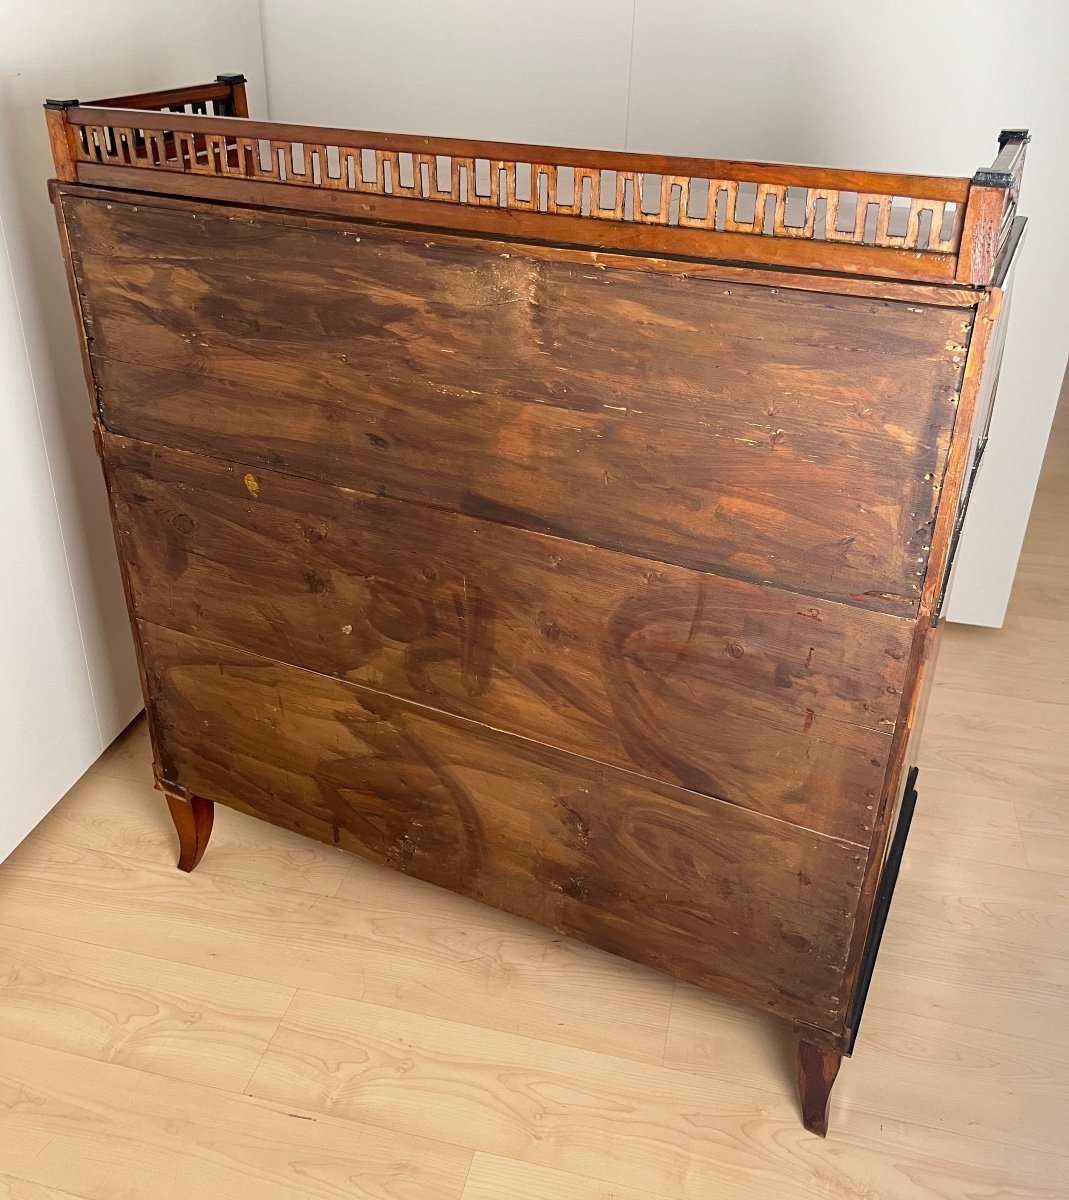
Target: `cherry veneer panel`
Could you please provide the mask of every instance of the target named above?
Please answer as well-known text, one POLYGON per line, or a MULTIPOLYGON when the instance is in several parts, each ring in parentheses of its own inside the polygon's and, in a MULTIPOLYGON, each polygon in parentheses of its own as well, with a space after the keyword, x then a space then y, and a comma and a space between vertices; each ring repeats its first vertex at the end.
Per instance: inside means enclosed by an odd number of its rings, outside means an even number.
POLYGON ((107 467, 137 613, 150 621, 376 688, 718 797, 863 844, 872 828, 902 689, 913 625, 908 620, 635 557, 471 518, 105 435, 107 467))
POLYGON ((104 425, 114 432, 441 507, 579 541, 895 612, 915 612, 971 315, 958 309, 760 287, 667 273, 525 258, 522 245, 491 256, 478 240, 429 234, 424 238, 351 222, 310 226, 238 209, 197 212, 63 195, 76 277, 90 320, 90 346, 104 425))
POLYGON ((142 623, 145 662, 164 781, 481 900, 695 983, 749 999, 772 1011, 830 1028, 841 1022, 841 985, 865 859, 864 850, 685 790, 660 784, 355 685, 142 623))

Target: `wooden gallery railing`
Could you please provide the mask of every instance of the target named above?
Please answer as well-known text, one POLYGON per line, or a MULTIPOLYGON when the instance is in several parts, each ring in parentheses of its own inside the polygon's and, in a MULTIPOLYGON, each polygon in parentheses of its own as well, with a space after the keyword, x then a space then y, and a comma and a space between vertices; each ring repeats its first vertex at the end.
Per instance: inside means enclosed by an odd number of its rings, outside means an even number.
POLYGON ((584 150, 379 133, 250 121, 242 76, 219 76, 213 84, 91 102, 49 101, 46 107, 58 179, 80 183, 342 214, 426 226, 504 234, 581 245, 963 285, 989 284, 1012 228, 1028 136, 1024 130, 1002 131, 995 163, 970 178, 937 177, 584 150))

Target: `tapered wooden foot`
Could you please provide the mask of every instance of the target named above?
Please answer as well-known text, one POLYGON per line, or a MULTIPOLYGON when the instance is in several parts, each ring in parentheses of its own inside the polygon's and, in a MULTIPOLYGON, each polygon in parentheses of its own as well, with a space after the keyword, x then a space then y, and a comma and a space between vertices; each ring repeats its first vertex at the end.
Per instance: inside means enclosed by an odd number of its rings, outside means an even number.
POLYGON ((803 1038, 798 1041, 798 1081, 803 1123, 806 1129, 823 1137, 827 1136, 828 1124, 828 1110, 831 1090, 841 1065, 842 1055, 836 1052, 820 1048, 803 1038))
POLYGON ((180 840, 180 854, 177 866, 181 871, 190 872, 199 864, 209 840, 214 820, 214 801, 195 796, 188 800, 166 793, 167 803, 180 840))

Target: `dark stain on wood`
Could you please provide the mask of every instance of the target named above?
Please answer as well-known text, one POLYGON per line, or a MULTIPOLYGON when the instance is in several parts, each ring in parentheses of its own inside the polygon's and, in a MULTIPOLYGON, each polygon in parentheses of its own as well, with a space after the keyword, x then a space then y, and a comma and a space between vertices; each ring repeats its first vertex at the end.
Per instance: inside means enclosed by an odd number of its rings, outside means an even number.
POLYGON ((102 441, 138 614, 157 623, 381 690, 860 843, 867 843, 904 672, 912 624, 903 619, 830 602, 804 604, 797 595, 631 556, 262 470, 253 501, 239 467, 106 434, 102 441))
POLYGON ((515 255, 488 258, 476 245, 414 243, 368 227, 292 228, 241 216, 65 198, 77 280, 93 318, 92 357, 105 425, 115 432, 286 471, 610 548, 892 612, 915 612, 960 373, 962 310, 755 287, 657 272, 599 270, 515 255))
POLYGON ((144 623, 142 631, 151 698, 170 765, 166 785, 181 793, 209 794, 243 811, 331 843, 688 980, 749 999, 772 1011, 830 1023, 841 1006, 837 988, 847 952, 864 857, 860 848, 678 788, 650 781, 358 686, 144 623))

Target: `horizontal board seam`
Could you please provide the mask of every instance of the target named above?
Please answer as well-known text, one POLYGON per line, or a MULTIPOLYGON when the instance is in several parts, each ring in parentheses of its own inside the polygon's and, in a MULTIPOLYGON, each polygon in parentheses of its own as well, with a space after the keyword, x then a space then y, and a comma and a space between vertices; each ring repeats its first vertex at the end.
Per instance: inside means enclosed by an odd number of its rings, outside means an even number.
MULTIPOLYGON (((528 529, 531 533, 567 544, 592 546, 612 552, 625 554, 651 563, 668 565, 771 589, 781 594, 833 605, 837 608, 871 613, 883 618, 906 621, 912 624, 916 622, 916 610, 905 612, 891 612, 859 602, 855 603, 834 599, 819 591, 786 587, 772 580, 762 579, 756 575, 730 570, 723 566, 716 570, 695 566, 691 563, 658 558, 637 548, 623 547, 561 536, 541 529, 528 529)), ((147 441, 106 425, 101 418, 100 429, 107 435, 145 446, 186 454, 192 454, 219 463, 267 471, 290 478, 331 487, 358 495, 459 515, 469 519, 510 528, 526 528, 487 515, 466 513, 442 504, 387 493, 382 495, 313 476, 246 459, 231 459, 199 449, 195 451, 165 443, 147 441)), ((901 596, 900 601, 914 606, 919 602, 901 596)))
MULTIPOLYGON (((403 707, 409 707, 444 719, 446 724, 454 724, 473 729, 485 729, 503 738, 542 748, 549 745, 520 734, 439 709, 423 703, 320 672, 310 668, 293 664, 238 646, 231 646, 137 617, 138 628, 160 629, 184 637, 194 637, 196 641, 217 648, 221 651, 234 650, 247 657, 312 676, 334 684, 340 683, 356 692, 377 696, 385 696, 403 707)), ((852 849, 868 850, 868 845, 826 833, 763 812, 759 812, 735 802, 689 789, 678 784, 671 784, 615 764, 604 762, 576 752, 548 746, 557 754, 599 767, 608 772, 627 776, 677 796, 680 802, 691 808, 701 809, 703 805, 694 803, 691 797, 741 810, 758 821, 767 820, 852 849)))
POLYGON ((354 224, 403 240, 425 241, 429 235, 446 243, 480 242, 487 248, 527 247, 535 257, 550 249, 556 259, 658 272, 697 268, 709 280, 761 288, 775 286, 781 290, 907 303, 920 301, 941 308, 974 309, 985 291, 963 288, 961 284, 883 279, 877 276, 825 274, 814 269, 790 271, 771 265, 747 264, 638 250, 586 248, 504 236, 489 237, 476 231, 450 230, 435 226, 402 225, 355 215, 335 215, 222 199, 189 200, 173 195, 97 185, 61 186, 56 189, 58 195, 82 199, 103 199, 111 203, 188 211, 202 211, 206 202, 225 211, 241 212, 290 227, 337 229, 340 225, 354 224), (830 284, 855 284, 870 288, 872 293, 848 288, 837 292, 830 284), (782 282, 785 275, 793 282, 782 282))

